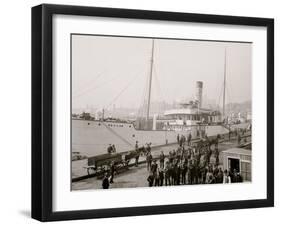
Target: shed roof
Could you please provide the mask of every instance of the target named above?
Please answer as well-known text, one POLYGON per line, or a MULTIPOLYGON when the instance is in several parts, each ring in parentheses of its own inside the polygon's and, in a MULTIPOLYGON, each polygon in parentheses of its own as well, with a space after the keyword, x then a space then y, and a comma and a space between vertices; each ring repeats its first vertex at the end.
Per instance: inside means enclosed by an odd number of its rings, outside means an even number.
POLYGON ((231 149, 224 150, 223 153, 239 154, 240 155, 249 155, 249 157, 252 153, 250 152, 252 151, 247 149, 241 148, 229 148, 231 149))

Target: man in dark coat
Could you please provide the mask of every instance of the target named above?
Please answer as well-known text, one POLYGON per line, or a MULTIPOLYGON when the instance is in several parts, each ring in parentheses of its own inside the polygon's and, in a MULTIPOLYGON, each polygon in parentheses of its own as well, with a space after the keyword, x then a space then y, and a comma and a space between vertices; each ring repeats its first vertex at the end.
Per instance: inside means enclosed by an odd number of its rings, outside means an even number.
POLYGON ((146 150, 147 148, 147 152, 151 152, 151 143, 148 143, 147 146, 146 150))
POLYGON ((164 168, 165 155, 164 155, 163 151, 161 151, 160 158, 160 168, 164 168))
POLYGON ((187 169, 187 165, 186 161, 182 164, 181 168, 182 166, 181 171, 182 177, 181 175, 182 179, 182 184, 186 184, 186 179, 187 169))
POLYGON ((208 149, 206 154, 207 156, 207 160, 206 158, 207 162, 207 165, 211 164, 210 163, 212 153, 211 149, 208 149))
POLYGON ((201 178, 202 176, 201 183, 204 184, 205 184, 206 180, 206 176, 208 171, 208 169, 204 163, 204 167, 201 168, 201 178))
POLYGON ((180 185, 181 172, 181 168, 179 164, 176 164, 176 185, 180 185))
POLYGON ((199 162, 196 161, 198 160, 194 160, 194 165, 193 170, 194 174, 193 172, 194 178, 194 184, 198 184, 199 178, 199 173, 200 169, 199 162))
POLYGON ((163 186, 164 178, 164 169, 165 168, 161 167, 159 169, 159 186, 163 186))
POLYGON ((215 167, 213 171, 213 174, 215 178, 216 178, 219 172, 219 169, 217 165, 215 165, 215 167))
POLYGON ((136 152, 135 161, 135 167, 138 167, 138 163, 140 154, 137 150, 136 152))
POLYGON ((110 165, 110 175, 111 173, 110 178, 110 183, 114 183, 113 179, 114 177, 115 168, 115 164, 113 160, 110 165))
POLYGON ((189 169, 189 174, 188 181, 189 179, 189 184, 193 184, 194 182, 194 176, 195 172, 193 171, 195 171, 193 161, 190 161, 189 167, 188 171, 189 169))
POLYGON ((138 151, 138 141, 136 141, 135 146, 135 150, 138 151))
POLYGON ((171 185, 175 185, 176 172, 175 167, 175 163, 172 163, 170 166, 170 171, 171 185))
POLYGON ((215 163, 217 167, 219 164, 219 151, 217 147, 216 147, 214 152, 215 158, 216 163, 215 163))
POLYGON ((138 166, 139 154, 138 141, 136 141, 135 148, 135 166, 137 167, 138 166))
POLYGON ((108 175, 106 172, 104 179, 103 177, 102 186, 103 189, 108 189, 110 185, 108 175))
POLYGON ((155 159, 154 159, 152 164, 151 165, 151 171, 153 174, 153 176, 156 176, 157 168, 158 168, 158 164, 157 164, 155 159))
POLYGON ((147 179, 149 187, 152 187, 154 182, 154 178, 152 173, 151 171, 147 179))
POLYGON ((146 155, 147 166, 147 170, 150 171, 151 169, 152 158, 153 158, 150 151, 149 153, 148 151, 147 157, 146 155))
POLYGON ((171 175, 170 164, 169 162, 166 162, 166 165, 164 169, 165 183, 166 187, 167 185, 171 185, 171 178, 170 180, 171 175))
POLYGON ((188 138, 188 146, 190 146, 191 145, 191 141, 192 137, 191 133, 189 133, 188 138))
POLYGON ((216 178, 216 183, 223 183, 223 172, 221 168, 220 166, 219 171, 216 178))

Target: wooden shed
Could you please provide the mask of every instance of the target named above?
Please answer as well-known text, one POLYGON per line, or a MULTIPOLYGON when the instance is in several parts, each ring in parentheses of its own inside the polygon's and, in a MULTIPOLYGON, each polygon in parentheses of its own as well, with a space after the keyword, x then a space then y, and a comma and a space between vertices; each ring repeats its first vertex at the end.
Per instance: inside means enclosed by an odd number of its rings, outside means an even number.
POLYGON ((252 159, 251 155, 251 150, 246 149, 242 148, 232 148, 226 150, 222 152, 223 158, 223 168, 231 171, 232 173, 235 170, 240 173, 240 174, 243 178, 244 181, 251 181, 251 167, 252 169, 251 163, 251 159, 252 159))

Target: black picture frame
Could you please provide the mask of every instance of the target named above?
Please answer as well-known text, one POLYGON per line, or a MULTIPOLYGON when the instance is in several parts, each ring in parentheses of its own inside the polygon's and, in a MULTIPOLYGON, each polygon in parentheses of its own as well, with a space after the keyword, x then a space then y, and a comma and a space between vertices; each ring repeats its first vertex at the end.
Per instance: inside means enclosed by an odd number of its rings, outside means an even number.
POLYGON ((236 209, 266 207, 270 207, 274 206, 274 19, 215 15, 196 14, 172 12, 150 11, 126 9, 92 7, 57 5, 43 4, 32 8, 32 218, 42 221, 50 221, 97 218, 117 217, 141 215, 160 214, 203 211, 236 209), (255 200, 217 202, 186 204, 178 204, 122 208, 97 209, 93 210, 79 210, 56 212, 52 210, 52 121, 52 44, 52 19, 54 14, 70 15, 93 16, 103 17, 137 19, 190 22, 229 25, 242 25, 263 27, 267 27, 267 198, 255 200))

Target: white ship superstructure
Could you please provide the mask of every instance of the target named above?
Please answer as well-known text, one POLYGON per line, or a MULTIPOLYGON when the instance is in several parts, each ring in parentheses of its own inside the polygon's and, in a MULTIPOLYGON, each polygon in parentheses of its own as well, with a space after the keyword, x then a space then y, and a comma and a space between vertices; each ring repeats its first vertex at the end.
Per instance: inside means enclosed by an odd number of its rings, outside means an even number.
POLYGON ((221 122, 221 113, 215 110, 204 108, 202 106, 202 98, 203 86, 203 82, 197 80, 196 85, 196 96, 195 100, 190 102, 180 103, 178 108, 168 110, 164 112, 164 117, 162 120, 164 123, 166 129, 171 130, 177 130, 184 129, 184 127, 196 126, 200 124, 216 124, 221 122))

